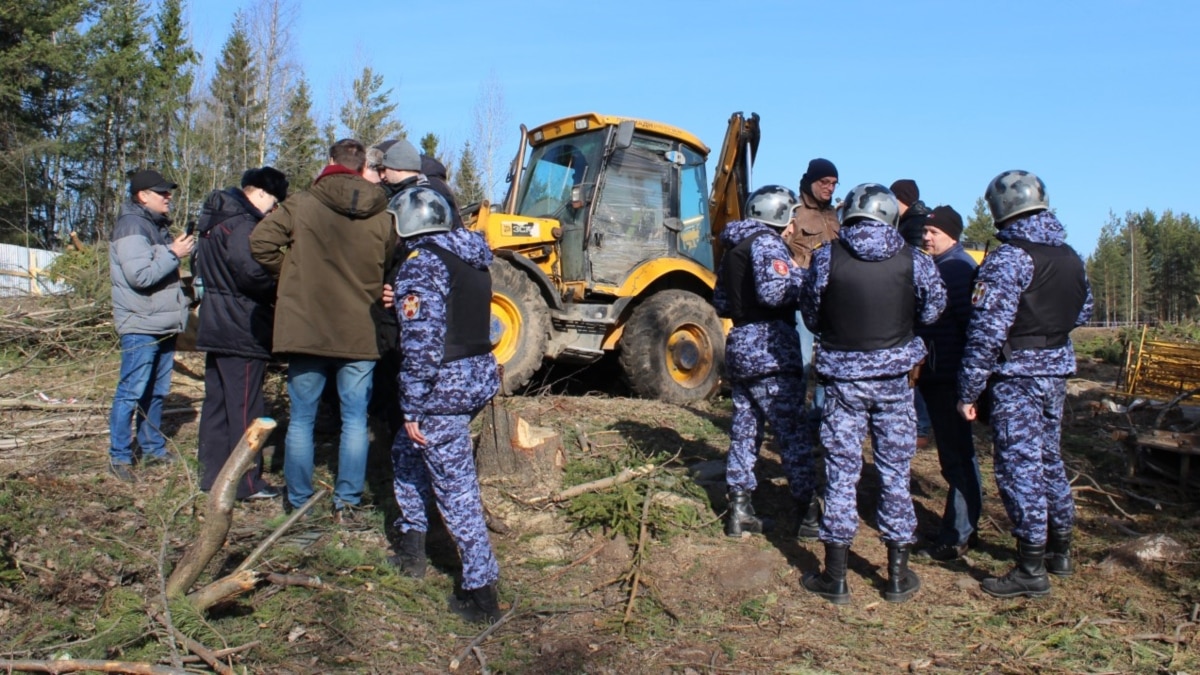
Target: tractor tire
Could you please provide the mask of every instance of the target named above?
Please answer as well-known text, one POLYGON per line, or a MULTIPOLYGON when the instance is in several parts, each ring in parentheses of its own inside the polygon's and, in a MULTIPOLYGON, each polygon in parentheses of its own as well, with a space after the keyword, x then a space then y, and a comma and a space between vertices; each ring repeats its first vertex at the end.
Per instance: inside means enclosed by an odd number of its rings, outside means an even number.
POLYGON ((529 382, 535 372, 541 367, 550 336, 551 326, 549 310, 534 281, 508 260, 495 258, 490 268, 492 291, 490 322, 490 337, 495 357, 502 368, 504 393, 513 393, 529 382))
POLYGON ((636 307, 626 325, 619 344, 622 376, 629 388, 639 396, 677 404, 686 404, 705 399, 715 390, 720 380, 724 362, 724 330, 715 309, 703 298, 691 292, 673 289, 658 292, 636 307))

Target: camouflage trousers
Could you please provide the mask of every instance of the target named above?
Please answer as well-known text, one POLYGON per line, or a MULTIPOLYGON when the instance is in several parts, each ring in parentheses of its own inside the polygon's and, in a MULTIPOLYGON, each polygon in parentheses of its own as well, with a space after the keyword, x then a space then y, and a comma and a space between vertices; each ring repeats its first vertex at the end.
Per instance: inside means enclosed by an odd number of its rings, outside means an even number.
POLYGON ((1075 507, 1060 448, 1062 417, 1066 393, 1066 379, 1061 376, 998 378, 993 389, 992 425, 995 476, 1000 495, 1017 537, 1035 544, 1046 542, 1048 529, 1070 529, 1074 525, 1075 507))
POLYGON ((805 503, 810 499, 815 488, 811 436, 807 431, 803 410, 803 379, 799 373, 772 375, 731 383, 733 410, 730 444, 727 460, 726 481, 729 489, 751 492, 758 486, 754 470, 765 432, 765 424, 769 422, 778 444, 783 469, 793 498, 805 503))
POLYGON ((415 531, 428 532, 425 504, 434 501, 457 547, 463 567, 462 589, 469 591, 499 580, 499 569, 491 545, 485 521, 469 432, 470 414, 457 415, 428 415, 421 420, 420 428, 428 443, 420 447, 410 440, 402 427, 397 434, 392 449, 395 497, 401 513, 395 524, 400 532, 415 531))
POLYGON ((882 484, 877 507, 878 526, 882 540, 889 543, 908 544, 915 542, 916 516, 909 489, 911 461, 916 451, 916 420, 912 389, 906 373, 892 378, 856 381, 831 380, 826 385, 826 396, 820 431, 822 443, 826 450, 826 502, 819 535, 824 543, 851 544, 857 531, 858 519, 856 490, 863 466, 863 442, 869 432, 873 441, 873 458, 882 484))

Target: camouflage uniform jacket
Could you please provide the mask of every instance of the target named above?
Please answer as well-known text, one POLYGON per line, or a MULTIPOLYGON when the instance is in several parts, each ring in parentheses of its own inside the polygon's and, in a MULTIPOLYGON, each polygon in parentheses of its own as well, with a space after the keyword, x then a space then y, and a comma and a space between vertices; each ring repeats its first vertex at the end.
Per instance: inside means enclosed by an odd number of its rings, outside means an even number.
POLYGON ((800 194, 801 204, 793 213, 793 229, 787 241, 793 259, 796 265, 803 269, 809 268, 813 251, 839 236, 839 225, 836 209, 830 204, 821 205, 813 197, 802 191, 800 194))
MULTIPOLYGON (((818 349, 815 361, 816 371, 823 377, 838 380, 858 380, 897 376, 909 371, 927 356, 926 346, 921 339, 915 337, 903 346, 866 351, 846 351, 818 349)), ((896 229, 878 221, 863 220, 841 229, 840 238, 857 258, 867 261, 883 261, 891 258, 907 245, 896 229)), ((931 257, 923 252, 913 250, 913 278, 917 322, 928 325, 936 321, 944 309, 947 301, 945 286, 931 257)), ((801 300, 801 309, 806 326, 816 334, 819 328, 822 297, 828 284, 831 258, 831 247, 823 247, 814 252, 812 264, 806 272, 801 300)))
MULTIPOLYGON (((978 270, 972 298, 973 309, 958 381, 958 396, 960 401, 975 402, 985 389, 989 376, 994 373, 1003 376, 1069 376, 1075 372, 1076 364, 1073 346, 1068 338, 1067 345, 1049 349, 1015 349, 1009 358, 1001 360, 1001 352, 1017 313, 1021 296, 1033 280, 1034 266, 1031 256, 1019 247, 1006 243, 1012 240, 1022 240, 1038 244, 1064 246, 1066 234, 1061 224, 1051 212, 1044 211, 1015 221, 996 234, 1002 245, 987 256, 978 270)), ((1090 319, 1093 307, 1093 297, 1089 284, 1085 302, 1074 325, 1082 325, 1090 319)))
MULTIPOLYGON (((722 232, 721 239, 726 251, 731 250, 744 240, 765 231, 765 235, 759 236, 751 243, 749 271, 753 276, 758 306, 770 308, 796 308, 801 288, 801 271, 791 261, 788 249, 779 235, 767 225, 754 220, 731 222, 722 232)), ((782 372, 802 372, 803 364, 798 337, 793 324, 780 320, 747 323, 731 329, 726 343, 726 371, 731 380, 745 380, 782 372)), ((724 285, 724 260, 718 268, 718 282, 714 290, 713 303, 719 315, 728 316, 730 309, 727 290, 724 285)))
POLYGON ((421 415, 451 415, 475 413, 500 390, 497 361, 491 353, 469 357, 443 363, 446 336, 448 297, 451 289, 449 269, 436 254, 413 246, 426 241, 454 254, 476 269, 486 270, 494 258, 482 235, 466 229, 419 236, 408 242, 409 253, 398 271, 395 281, 395 310, 399 325, 400 368, 399 373, 400 407, 408 421, 419 420, 421 415))

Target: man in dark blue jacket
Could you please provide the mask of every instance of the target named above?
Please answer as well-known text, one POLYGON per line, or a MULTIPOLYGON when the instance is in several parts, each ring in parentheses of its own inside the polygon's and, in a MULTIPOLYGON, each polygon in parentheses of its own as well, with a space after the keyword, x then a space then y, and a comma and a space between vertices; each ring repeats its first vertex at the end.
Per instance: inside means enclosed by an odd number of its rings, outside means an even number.
POLYGON ((948 307, 934 324, 917 328, 916 333, 926 342, 930 355, 918 381, 919 393, 924 397, 932 425, 942 475, 949 486, 939 533, 929 544, 918 549, 915 555, 939 561, 954 560, 965 553, 969 543, 975 541, 982 503, 981 479, 972 436, 971 423, 957 413, 957 378, 972 309, 971 294, 977 265, 958 242, 964 229, 962 217, 950 206, 938 206, 925 218, 924 248, 933 258, 946 289, 948 307))
MULTIPOLYGON (((239 188, 232 187, 212 192, 202 207, 197 229, 198 243, 193 269, 204 290, 196 349, 206 352, 205 395, 199 429, 200 489, 208 491, 251 422, 265 413, 262 382, 271 351, 276 281, 252 258, 248 238, 255 225, 287 196, 288 182, 283 173, 268 166, 245 171, 239 188)), ((237 499, 274 498, 281 493, 262 479, 262 456, 257 454, 255 466, 238 481, 237 499)))

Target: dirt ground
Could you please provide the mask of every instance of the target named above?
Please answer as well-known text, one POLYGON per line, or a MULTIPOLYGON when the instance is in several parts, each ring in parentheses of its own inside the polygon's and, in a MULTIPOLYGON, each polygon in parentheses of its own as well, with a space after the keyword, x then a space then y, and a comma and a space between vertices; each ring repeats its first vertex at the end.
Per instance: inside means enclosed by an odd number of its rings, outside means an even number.
MULTIPOLYGON (((979 592, 978 581, 1013 565, 1013 543, 991 474, 990 443, 983 428, 976 433, 986 489, 981 546, 953 564, 914 563, 923 587, 909 603, 887 604, 880 593, 887 555, 874 524, 874 474, 868 462, 859 491, 861 523, 851 556, 851 604, 839 608, 801 590, 800 575, 818 568, 822 548, 785 536, 795 518, 771 441, 764 450, 755 508, 778 521, 774 533, 735 541, 722 536, 719 517, 724 507, 722 466, 731 409, 726 397, 688 408, 626 398, 601 376, 567 383, 551 375, 534 392, 501 402, 530 423, 559 433, 567 465, 565 475, 487 480, 483 496, 499 533, 492 534, 502 570, 501 602, 512 615, 474 649, 466 649, 480 630, 446 611, 457 563, 446 536, 431 536, 434 566, 423 581, 400 577, 387 565, 389 524, 395 518, 386 433, 375 427, 364 519, 355 525, 334 525, 324 508, 283 536, 258 566, 261 571, 320 576, 320 588, 262 583, 202 616, 170 603, 174 626, 213 650, 252 645, 229 658, 236 670, 259 673, 367 673, 436 672, 505 673, 1200 673, 1200 583, 1197 579, 1196 491, 1159 472, 1129 471, 1130 457, 1111 430, 1152 421, 1157 412, 1110 413, 1115 368, 1085 361, 1072 390, 1063 445, 1079 504, 1075 576, 1052 579, 1053 593, 1044 599, 999 601, 979 592), (614 474, 624 466, 649 462, 660 468, 610 495, 549 506, 543 499, 566 483, 614 474), (1153 534, 1167 535, 1180 546, 1172 561, 1131 562, 1133 544, 1153 534)), ((146 613, 162 606, 162 583, 194 537, 205 499, 195 484, 196 423, 203 391, 201 354, 179 354, 165 425, 185 466, 140 469, 137 484, 122 484, 106 473, 107 415, 118 359, 111 351, 58 362, 0 362, 0 576, 0 659, 73 658, 168 664, 186 653, 146 613)), ((227 573, 285 519, 277 501, 238 506, 229 540, 199 583, 227 573)), ((913 466, 912 489, 922 532, 935 531, 945 493, 933 448, 919 452, 913 466)), ((271 481, 282 484, 282 441, 287 412, 281 377, 274 371, 267 384, 273 415, 282 423, 266 448, 271 481)), ((320 425, 317 474, 328 483, 335 455, 335 427, 320 425)), ((208 673, 202 662, 181 666, 208 673)))

